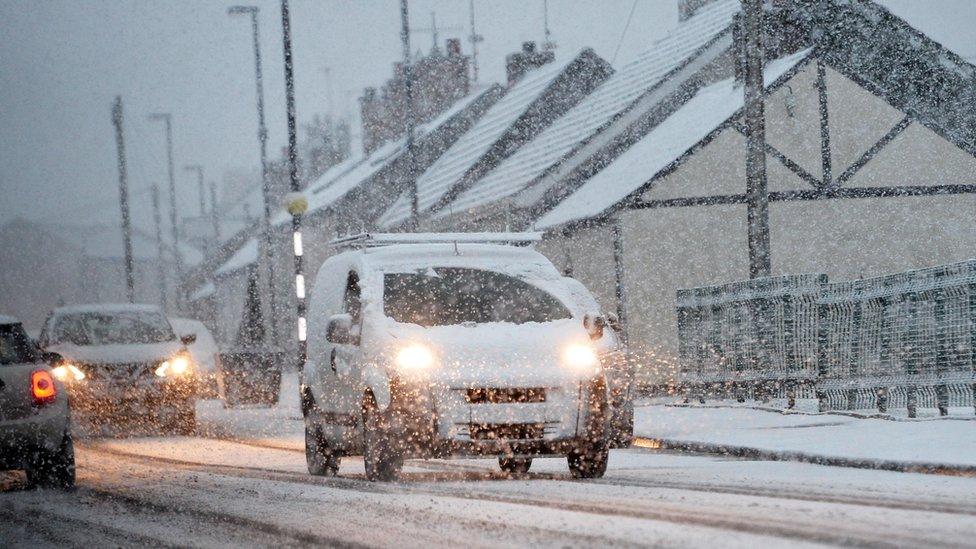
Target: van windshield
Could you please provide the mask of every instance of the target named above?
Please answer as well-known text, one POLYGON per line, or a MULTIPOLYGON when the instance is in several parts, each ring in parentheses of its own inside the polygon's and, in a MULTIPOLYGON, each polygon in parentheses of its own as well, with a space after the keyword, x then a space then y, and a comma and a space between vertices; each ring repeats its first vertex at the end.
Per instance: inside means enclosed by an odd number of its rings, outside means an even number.
POLYGON ((78 345, 143 344, 160 343, 175 340, 176 337, 168 321, 162 314, 149 311, 122 311, 110 313, 94 312, 75 313, 59 317, 53 330, 53 340, 57 342, 69 342, 78 345))
POLYGON ((388 273, 384 275, 384 311, 386 316, 399 322, 417 324, 425 327, 474 323, 504 322, 519 324, 530 322, 547 322, 571 317, 570 311, 552 295, 515 277, 492 271, 467 268, 434 267, 411 273, 388 273))

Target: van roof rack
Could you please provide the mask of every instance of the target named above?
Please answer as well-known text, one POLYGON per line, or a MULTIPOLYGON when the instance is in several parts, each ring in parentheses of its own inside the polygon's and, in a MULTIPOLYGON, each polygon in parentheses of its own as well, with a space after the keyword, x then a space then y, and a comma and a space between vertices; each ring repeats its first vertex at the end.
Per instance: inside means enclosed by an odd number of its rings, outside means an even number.
POLYGON ((339 237, 329 242, 329 246, 353 248, 370 248, 398 244, 429 244, 433 243, 448 244, 470 243, 489 244, 503 244, 521 246, 525 246, 542 240, 543 233, 539 232, 467 232, 445 233, 374 233, 364 232, 358 234, 339 237))

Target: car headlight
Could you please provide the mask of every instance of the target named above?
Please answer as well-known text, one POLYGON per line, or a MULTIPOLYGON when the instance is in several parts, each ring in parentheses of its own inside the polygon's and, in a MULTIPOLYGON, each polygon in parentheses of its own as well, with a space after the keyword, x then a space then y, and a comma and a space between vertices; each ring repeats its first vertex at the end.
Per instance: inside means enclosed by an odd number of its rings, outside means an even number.
POLYGON ((428 347, 420 344, 413 344, 402 349, 398 352, 395 358, 395 364, 398 368, 406 370, 424 370, 430 368, 434 362, 434 358, 433 354, 428 347))
POLYGON ((575 371, 582 373, 597 373, 600 369, 600 361, 596 352, 591 346, 583 344, 571 344, 564 350, 563 357, 563 362, 570 368, 575 371))
POLYGON ((155 373, 158 377, 165 377, 180 376, 188 372, 190 368, 190 363, 188 359, 182 356, 177 356, 163 362, 156 368, 155 373))
POLYGON ((86 375, 83 371, 73 364, 69 363, 65 363, 53 368, 52 372, 55 377, 62 382, 67 381, 80 381, 85 379, 86 375))

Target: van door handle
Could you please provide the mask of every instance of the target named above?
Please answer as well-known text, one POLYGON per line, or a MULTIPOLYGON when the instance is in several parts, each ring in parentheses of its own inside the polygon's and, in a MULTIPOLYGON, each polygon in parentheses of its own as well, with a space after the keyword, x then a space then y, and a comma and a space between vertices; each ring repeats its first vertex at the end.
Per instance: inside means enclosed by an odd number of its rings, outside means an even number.
POLYGON ((334 374, 336 374, 336 364, 337 352, 335 347, 333 347, 331 351, 330 358, 330 362, 331 368, 334 374))

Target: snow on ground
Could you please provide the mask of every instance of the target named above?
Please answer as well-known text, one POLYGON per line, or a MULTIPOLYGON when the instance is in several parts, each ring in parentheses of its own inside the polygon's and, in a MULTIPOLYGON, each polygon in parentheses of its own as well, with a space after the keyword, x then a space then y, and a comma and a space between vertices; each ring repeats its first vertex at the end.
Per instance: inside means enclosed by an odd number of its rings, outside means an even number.
POLYGON ((976 466, 976 421, 952 418, 917 421, 896 421, 888 419, 853 417, 849 415, 825 413, 820 414, 784 413, 775 411, 733 406, 713 407, 650 405, 637 407, 635 413, 635 434, 642 437, 753 448, 776 452, 793 452, 830 457, 970 466, 976 466))

